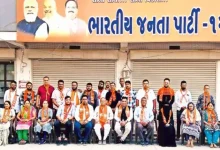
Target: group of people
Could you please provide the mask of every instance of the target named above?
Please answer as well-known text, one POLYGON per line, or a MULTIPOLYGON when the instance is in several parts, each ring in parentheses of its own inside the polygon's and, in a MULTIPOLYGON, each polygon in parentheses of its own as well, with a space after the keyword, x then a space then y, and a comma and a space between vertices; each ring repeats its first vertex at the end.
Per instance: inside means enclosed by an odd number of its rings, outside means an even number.
POLYGON ((176 147, 176 140, 179 140, 181 131, 187 142, 187 147, 193 147, 194 140, 199 138, 201 133, 204 133, 211 148, 215 148, 220 134, 219 127, 219 120, 214 108, 215 104, 213 96, 210 94, 208 85, 204 85, 204 92, 199 97, 196 106, 192 101, 192 97, 190 91, 188 90, 186 81, 182 81, 180 90, 175 92, 170 86, 170 79, 165 77, 163 87, 158 90, 157 97, 149 85, 149 81, 145 79, 142 83, 143 87, 137 92, 131 88, 131 82, 120 78, 120 88, 116 90, 116 83, 107 81, 99 81, 98 89, 94 91, 91 83, 87 83, 85 91, 78 89, 78 83, 73 80, 71 89, 65 88, 63 79, 58 81, 58 86, 56 89, 49 84, 49 77, 45 76, 43 79, 44 84, 38 88, 38 92, 33 91, 33 85, 30 81, 26 84, 26 88, 19 96, 16 89, 16 82, 12 81, 10 85, 10 89, 5 92, 4 101, 4 108, 0 109, 0 145, 8 144, 8 136, 11 134, 9 130, 15 119, 18 123, 15 123, 17 136, 20 144, 25 144, 28 140, 28 136, 29 128, 33 125, 33 121, 37 119, 37 123, 34 127, 34 131, 38 136, 40 144, 44 144, 48 134, 51 134, 52 127, 54 124, 54 128, 58 145, 62 144, 67 145, 70 137, 70 132, 76 134, 78 143, 87 144, 93 127, 99 141, 98 144, 105 144, 111 128, 117 133, 117 143, 125 143, 127 137, 133 127, 133 122, 140 140, 140 145, 148 145, 150 141, 150 137, 154 134, 154 119, 158 120, 159 124, 157 136, 158 142, 160 146, 169 147, 176 147), (175 132, 172 106, 175 101, 177 108, 177 137, 175 140, 175 132), (61 126, 65 127, 64 138, 61 137, 61 126), (159 105, 159 111, 158 116, 156 106, 157 102, 159 105), (83 127, 85 132, 80 132, 83 127), (101 132, 105 134, 102 136, 101 132), (182 129, 180 128, 182 123, 182 129))

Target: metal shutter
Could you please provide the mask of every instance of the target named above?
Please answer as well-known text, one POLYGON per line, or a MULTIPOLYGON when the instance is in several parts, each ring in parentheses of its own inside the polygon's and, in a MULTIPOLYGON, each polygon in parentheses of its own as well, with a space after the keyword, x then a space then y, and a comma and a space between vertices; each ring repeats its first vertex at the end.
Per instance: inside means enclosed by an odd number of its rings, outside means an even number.
POLYGON ((105 80, 115 81, 115 61, 94 61, 90 60, 86 61, 59 61, 45 60, 41 61, 37 60, 33 60, 32 63, 32 70, 34 89, 36 90, 43 82, 43 77, 45 76, 49 76, 50 78, 50 83, 55 87, 57 87, 57 81, 61 79, 65 81, 65 87, 70 88, 71 88, 71 82, 73 81, 77 81, 78 83, 78 87, 83 90, 86 88, 86 83, 90 82, 93 84, 93 88, 97 90, 98 81, 100 80, 107 81, 105 80))
MULTIPOLYGON (((159 88, 163 86, 163 79, 167 77, 170 78, 171 82, 171 86, 175 91, 176 92, 180 87, 180 83, 182 80, 186 80, 188 85, 188 89, 189 89, 192 95, 193 101, 194 102, 196 103, 199 95, 203 92, 203 86, 206 84, 210 85, 211 94, 215 97, 216 97, 216 62, 198 62, 192 61, 194 62, 187 61, 173 62, 161 61, 163 62, 141 61, 133 61, 132 63, 133 67, 132 78, 132 84, 133 88, 137 90, 141 88, 142 88, 142 83, 143 79, 148 79, 150 83, 150 86, 155 92, 156 95, 159 89, 159 88)), ((174 103, 173 107, 174 115, 174 119, 176 119, 176 106, 174 103)))

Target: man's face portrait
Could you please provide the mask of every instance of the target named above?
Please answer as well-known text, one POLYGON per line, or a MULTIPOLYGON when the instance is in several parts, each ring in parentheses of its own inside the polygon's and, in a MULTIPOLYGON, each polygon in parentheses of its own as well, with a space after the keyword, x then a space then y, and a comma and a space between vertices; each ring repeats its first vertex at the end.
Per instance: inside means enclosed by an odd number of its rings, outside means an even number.
POLYGON ((50 18, 54 15, 55 15, 56 11, 56 4, 55 0, 45 0, 44 3, 44 11, 43 9, 44 13, 44 16, 49 19, 50 18))
POLYGON ((72 1, 68 1, 70 2, 67 2, 65 10, 65 13, 67 18, 72 20, 75 19, 78 13, 78 7, 76 3, 77 2, 72 1))
POLYGON ((38 14, 38 4, 36 0, 25 0, 24 3, 24 16, 26 21, 29 22, 35 22, 36 18, 38 14))

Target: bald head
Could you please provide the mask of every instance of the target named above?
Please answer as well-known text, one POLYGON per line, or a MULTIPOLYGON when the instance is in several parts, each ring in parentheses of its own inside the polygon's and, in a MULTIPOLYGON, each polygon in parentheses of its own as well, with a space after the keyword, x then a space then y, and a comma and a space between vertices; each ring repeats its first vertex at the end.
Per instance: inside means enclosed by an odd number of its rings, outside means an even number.
POLYGON ((56 14, 57 9, 55 0, 44 0, 44 14, 46 18, 51 19, 49 18, 56 14))
POLYGON ((24 3, 24 16, 26 21, 29 22, 35 22, 36 18, 38 14, 38 2, 35 0, 25 0, 24 3))

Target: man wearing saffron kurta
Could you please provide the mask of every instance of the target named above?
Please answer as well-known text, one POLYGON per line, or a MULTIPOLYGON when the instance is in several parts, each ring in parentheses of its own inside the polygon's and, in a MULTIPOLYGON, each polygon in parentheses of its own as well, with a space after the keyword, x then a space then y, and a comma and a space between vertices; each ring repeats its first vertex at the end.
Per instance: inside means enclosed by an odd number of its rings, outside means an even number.
POLYGON ((16 114, 20 111, 19 102, 19 96, 16 88, 17 84, 16 81, 11 81, 10 85, 10 89, 7 90, 4 95, 4 102, 6 101, 10 101, 11 103, 11 108, 14 109, 16 114))
POLYGON ((58 83, 58 88, 53 91, 52 96, 53 105, 53 109, 55 109, 55 115, 56 113, 58 108, 62 105, 64 105, 65 101, 65 97, 69 89, 64 87, 64 82, 63 80, 59 80, 58 83))
POLYGON ((146 97, 142 97, 141 101, 141 105, 138 107, 136 107, 134 114, 134 119, 136 120, 137 124, 137 132, 141 141, 141 145, 148 145, 149 143, 149 139, 152 135, 154 131, 153 128, 154 125, 152 121, 153 121, 154 117, 153 110, 148 108, 147 106, 147 102, 148 102, 146 97), (146 128, 147 130, 145 134, 143 134, 143 129, 146 128))
POLYGON ((54 87, 49 84, 49 77, 47 76, 46 75, 43 79, 44 84, 38 88, 37 99, 37 100, 36 104, 37 108, 42 108, 43 104, 44 99, 45 100, 48 101, 49 107, 50 108, 52 109, 53 105, 52 100, 52 94, 54 90, 54 87))
POLYGON ((33 84, 31 82, 27 82, 26 87, 26 88, 21 94, 19 98, 19 104, 20 108, 23 106, 25 101, 28 100, 29 100, 32 106, 34 106, 36 102, 36 95, 35 91, 33 91, 32 87, 33 89, 33 84))
POLYGON ((99 105, 98 96, 96 92, 92 89, 92 83, 87 83, 86 88, 86 89, 83 94, 84 96, 85 94, 88 98, 88 104, 90 104, 93 108, 95 111, 95 108, 99 105))
POLYGON ((119 94, 116 90, 116 86, 114 82, 111 82, 110 84, 110 88, 109 92, 107 92, 106 96, 106 100, 108 101, 107 105, 111 107, 114 114, 116 107, 120 105, 121 97, 120 92, 119 94))
POLYGON ((133 118, 133 112, 132 108, 127 105, 128 101, 128 98, 126 97, 122 97, 122 99, 121 103, 116 109, 114 118, 116 121, 115 126, 115 130, 118 136, 117 140, 118 144, 120 142, 125 143, 125 140, 129 133, 130 133, 131 129, 131 121, 133 118), (125 127, 125 129, 124 133, 122 133, 121 127, 125 127))
POLYGON ((66 96, 65 99, 65 104, 60 106, 58 109, 58 110, 56 115, 57 119, 54 124, 56 135, 58 137, 57 141, 57 145, 59 145, 63 143, 65 145, 69 144, 68 143, 69 133, 72 132, 72 121, 74 117, 75 110, 75 106, 71 103, 71 100, 69 96, 66 96), (65 125, 65 136, 64 141, 61 141, 61 129, 60 131, 61 124, 65 125))
POLYGON ((124 97, 122 96, 128 97, 128 106, 133 107, 131 108, 135 109, 136 101, 136 91, 131 88, 131 82, 130 81, 126 81, 125 83, 125 87, 122 91, 121 89, 121 96, 124 97))
POLYGON ((181 115, 185 109, 186 109, 189 102, 192 102, 192 99, 190 91, 187 89, 187 85, 186 81, 181 81, 181 89, 176 92, 175 95, 175 101, 177 108, 177 141, 178 141, 180 137, 180 133, 181 119, 181 115))
POLYGON ((107 94, 108 90, 105 90, 104 87, 104 81, 100 80, 98 86, 98 90, 96 90, 96 91, 98 95, 98 100, 100 104, 100 100, 103 96, 105 99, 106 95, 106 92, 107 94))
POLYGON ((83 95, 81 99, 82 101, 82 103, 81 104, 77 106, 75 113, 75 120, 74 127, 74 131, 76 134, 78 138, 78 142, 85 145, 88 141, 91 131, 93 127, 92 121, 94 114, 93 108, 92 106, 88 104, 88 97, 85 95, 83 95), (82 136, 81 129, 83 127, 85 127, 85 132, 84 136, 82 136))
POLYGON ((210 93, 210 89, 209 85, 204 85, 204 93, 201 94, 198 98, 197 104, 196 105, 197 109, 200 113, 206 109, 207 109, 207 105, 210 101, 215 107, 215 103, 214 98, 210 93))
POLYGON ((102 97, 100 101, 100 106, 97 106, 95 110, 95 113, 94 118, 96 123, 95 124, 94 128, 97 136, 99 140, 99 145, 101 144, 105 145, 106 143, 106 139, 110 131, 111 125, 110 127, 110 122, 113 118, 113 113, 110 107, 108 105, 107 107, 107 102, 105 98, 102 97), (101 133, 101 129, 105 130, 104 131, 104 136, 102 140, 101 133))
POLYGON ((78 89, 78 83, 75 81, 73 81, 72 84, 72 89, 67 92, 67 96, 70 96, 71 98, 71 103, 75 106, 79 105, 81 102, 80 103, 80 99, 82 95, 82 94, 78 89))

